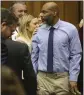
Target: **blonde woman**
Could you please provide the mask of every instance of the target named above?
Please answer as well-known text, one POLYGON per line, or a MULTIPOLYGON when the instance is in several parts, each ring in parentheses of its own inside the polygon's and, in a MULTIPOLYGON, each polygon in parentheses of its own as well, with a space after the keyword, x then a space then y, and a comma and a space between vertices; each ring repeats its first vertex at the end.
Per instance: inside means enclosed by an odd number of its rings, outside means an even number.
POLYGON ((38 26, 38 19, 34 17, 31 15, 26 15, 22 16, 19 20, 19 32, 17 36, 16 41, 23 42, 21 43, 26 43, 29 47, 30 53, 31 51, 31 40, 33 33, 34 32, 37 27, 38 29, 39 24, 38 26))

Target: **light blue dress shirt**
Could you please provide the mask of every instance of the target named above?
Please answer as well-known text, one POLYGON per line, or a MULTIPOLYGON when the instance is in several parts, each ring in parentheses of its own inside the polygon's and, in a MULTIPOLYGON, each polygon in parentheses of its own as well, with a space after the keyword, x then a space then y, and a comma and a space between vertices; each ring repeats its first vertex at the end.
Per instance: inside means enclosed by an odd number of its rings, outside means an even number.
MULTIPOLYGON (((55 31, 54 29, 53 45, 53 72, 69 72, 69 79, 72 81, 77 81, 78 76, 80 69, 80 63, 79 65, 81 58, 81 54, 82 50, 79 38, 78 32, 75 26, 70 23, 63 21, 59 19, 57 23, 54 25, 55 31)), ((50 30, 49 30, 51 26, 49 26, 45 24, 41 26, 38 30, 36 34, 35 33, 32 39, 32 50, 31 57, 34 69, 37 74, 37 72, 38 70, 47 72, 47 59, 48 43, 48 39, 50 30)))

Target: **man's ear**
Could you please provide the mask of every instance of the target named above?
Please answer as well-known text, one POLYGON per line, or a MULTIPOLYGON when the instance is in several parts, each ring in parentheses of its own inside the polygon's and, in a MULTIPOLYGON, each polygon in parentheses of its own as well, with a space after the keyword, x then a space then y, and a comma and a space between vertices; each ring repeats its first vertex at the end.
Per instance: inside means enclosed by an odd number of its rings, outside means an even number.
POLYGON ((6 22, 2 22, 1 24, 1 28, 2 27, 6 26, 6 22))
POLYGON ((57 14, 57 12, 54 12, 54 16, 58 15, 57 14))
POLYGON ((7 24, 5 23, 7 22, 2 22, 1 25, 1 32, 3 32, 7 24))

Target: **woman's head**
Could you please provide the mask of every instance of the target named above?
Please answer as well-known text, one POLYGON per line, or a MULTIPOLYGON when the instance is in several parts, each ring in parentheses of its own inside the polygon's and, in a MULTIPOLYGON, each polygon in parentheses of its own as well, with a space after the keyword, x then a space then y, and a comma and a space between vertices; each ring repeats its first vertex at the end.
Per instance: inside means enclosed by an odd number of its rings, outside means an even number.
POLYGON ((30 35, 31 33, 31 36, 33 32, 38 26, 38 19, 33 17, 32 15, 26 15, 22 16, 19 20, 19 30, 21 34, 26 35, 30 35))
POLYGON ((28 27, 31 32, 34 32, 35 29, 39 27, 38 20, 38 18, 33 18, 29 24, 29 27, 28 27))

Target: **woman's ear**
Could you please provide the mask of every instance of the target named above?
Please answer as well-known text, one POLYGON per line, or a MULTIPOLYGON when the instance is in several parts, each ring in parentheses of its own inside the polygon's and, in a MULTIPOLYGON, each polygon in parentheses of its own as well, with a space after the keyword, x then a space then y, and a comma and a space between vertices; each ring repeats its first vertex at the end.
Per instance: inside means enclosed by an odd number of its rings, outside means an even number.
POLYGON ((29 21, 26 25, 26 29, 29 30, 30 28, 30 23, 29 21))
POLYGON ((26 30, 29 30, 29 26, 27 24, 26 26, 26 30))
POLYGON ((29 22, 27 22, 26 25, 26 27, 29 27, 29 22))

